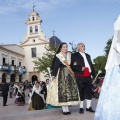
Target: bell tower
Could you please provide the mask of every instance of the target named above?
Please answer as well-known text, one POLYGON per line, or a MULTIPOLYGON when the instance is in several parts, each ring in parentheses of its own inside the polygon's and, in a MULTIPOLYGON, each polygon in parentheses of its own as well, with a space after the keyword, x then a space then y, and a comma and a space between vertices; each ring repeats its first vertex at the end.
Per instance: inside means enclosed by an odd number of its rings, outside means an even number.
POLYGON ((45 40, 45 35, 42 31, 41 29, 41 25, 42 21, 39 15, 39 14, 34 11, 32 11, 29 15, 29 17, 25 23, 26 23, 27 27, 27 36, 26 34, 25 40, 28 40, 29 38, 37 36, 37 37, 40 36, 38 37, 45 40))
POLYGON ((43 73, 38 73, 40 72, 35 71, 35 64, 32 62, 34 61, 39 57, 41 58, 46 51, 45 46, 50 44, 48 40, 46 40, 45 35, 42 31, 41 27, 42 21, 42 19, 41 19, 39 14, 38 13, 34 11, 34 7, 36 6, 33 6, 33 11, 29 14, 29 18, 27 19, 25 23, 27 26, 27 32, 23 42, 22 41, 20 45, 24 50, 24 56, 25 54, 24 62, 26 66, 27 69, 26 76, 27 79, 32 80, 33 76, 37 76, 37 79, 40 80, 44 80, 45 78, 43 73))

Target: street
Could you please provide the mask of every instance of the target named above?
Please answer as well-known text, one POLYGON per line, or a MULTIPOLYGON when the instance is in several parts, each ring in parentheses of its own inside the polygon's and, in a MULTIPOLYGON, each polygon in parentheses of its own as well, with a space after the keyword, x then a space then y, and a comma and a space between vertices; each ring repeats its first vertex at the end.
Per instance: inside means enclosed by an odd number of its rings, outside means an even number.
MULTIPOLYGON (((59 120, 57 119, 62 120, 93 120, 94 118, 94 113, 92 113, 85 111, 84 114, 80 114, 79 111, 79 105, 75 106, 72 106, 70 107, 71 115, 63 115, 61 111, 61 108, 47 109, 43 110, 29 111, 28 110, 28 105, 29 107, 28 102, 29 98, 27 97, 27 93, 26 95, 26 105, 22 106, 17 105, 15 104, 14 103, 15 98, 14 97, 12 98, 8 98, 8 100, 7 105, 9 106, 2 106, 2 97, 0 97, 0 120, 59 120)), ((96 109, 97 99, 93 99, 92 101, 92 105, 93 109, 96 109)), ((86 105, 87 104, 84 104, 84 108, 86 105)))

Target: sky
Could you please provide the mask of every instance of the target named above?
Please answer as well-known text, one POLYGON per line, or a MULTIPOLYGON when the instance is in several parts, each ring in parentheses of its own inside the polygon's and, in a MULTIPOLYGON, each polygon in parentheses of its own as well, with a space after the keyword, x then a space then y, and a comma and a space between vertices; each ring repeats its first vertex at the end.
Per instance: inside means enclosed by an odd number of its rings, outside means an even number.
POLYGON ((64 42, 67 42, 69 46, 69 50, 71 50, 71 45, 70 47, 69 42, 74 42, 74 44, 78 44, 78 43, 82 42, 85 44, 87 53, 90 54, 92 59, 96 58, 98 56, 104 55, 104 47, 106 46, 106 42, 112 37, 114 33, 114 28, 113 30, 114 23, 119 15, 120 15, 120 0, 4 0, 0 0, 0 44, 18 44, 23 41, 27 31, 27 27, 25 23, 28 17, 29 17, 29 13, 31 13, 33 8, 33 1, 35 5, 35 12, 38 12, 42 20, 43 21, 41 26, 42 30, 46 35, 46 39, 48 39, 53 36, 53 32, 51 31, 56 30, 55 35, 64 42))

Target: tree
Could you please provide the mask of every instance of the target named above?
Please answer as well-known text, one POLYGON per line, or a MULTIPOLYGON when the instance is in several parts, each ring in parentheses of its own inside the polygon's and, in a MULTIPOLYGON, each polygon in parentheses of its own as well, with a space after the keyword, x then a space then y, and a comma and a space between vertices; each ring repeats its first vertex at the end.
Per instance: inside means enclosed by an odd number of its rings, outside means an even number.
POLYGON ((103 72, 98 76, 104 76, 105 74, 105 66, 107 58, 106 56, 99 56, 97 57, 93 60, 94 64, 93 65, 96 73, 99 71, 97 70, 101 70, 103 72))
POLYGON ((69 42, 70 46, 71 44, 72 51, 73 53, 77 52, 77 48, 76 44, 72 44, 75 42, 69 42))
POLYGON ((47 67, 50 67, 51 69, 51 65, 55 54, 58 48, 58 46, 50 45, 50 44, 46 46, 45 45, 46 52, 45 54, 44 52, 42 57, 38 57, 35 61, 33 61, 35 64, 35 68, 38 72, 42 72, 46 75, 44 76, 47 77, 49 75, 47 69, 47 67))
POLYGON ((106 45, 105 49, 104 47, 105 55, 107 58, 110 50, 110 49, 112 41, 113 38, 112 38, 108 40, 106 44, 106 45))
POLYGON ((102 70, 102 73, 98 76, 104 76, 105 74, 105 67, 107 59, 110 49, 112 41, 113 38, 112 38, 108 40, 104 49, 105 55, 96 57, 93 61, 94 63, 94 68, 96 73, 99 71, 97 70, 102 70))

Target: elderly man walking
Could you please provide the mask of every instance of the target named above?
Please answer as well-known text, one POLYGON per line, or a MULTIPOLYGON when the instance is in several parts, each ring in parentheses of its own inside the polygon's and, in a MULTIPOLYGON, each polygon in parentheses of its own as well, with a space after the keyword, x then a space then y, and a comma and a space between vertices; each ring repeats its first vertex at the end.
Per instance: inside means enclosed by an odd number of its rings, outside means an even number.
POLYGON ((93 66, 90 55, 86 53, 85 52, 85 45, 83 43, 79 43, 77 46, 78 51, 77 53, 73 53, 71 57, 71 66, 74 72, 76 77, 76 81, 78 86, 80 97, 81 102, 80 103, 80 108, 79 113, 84 113, 83 102, 86 98, 87 106, 86 111, 92 112, 96 112, 92 109, 91 105, 92 93, 92 80, 91 75, 94 79, 95 77, 95 75, 93 66))

